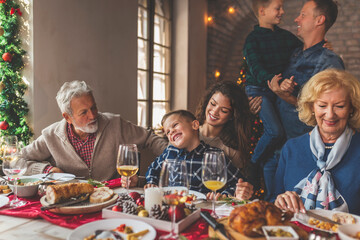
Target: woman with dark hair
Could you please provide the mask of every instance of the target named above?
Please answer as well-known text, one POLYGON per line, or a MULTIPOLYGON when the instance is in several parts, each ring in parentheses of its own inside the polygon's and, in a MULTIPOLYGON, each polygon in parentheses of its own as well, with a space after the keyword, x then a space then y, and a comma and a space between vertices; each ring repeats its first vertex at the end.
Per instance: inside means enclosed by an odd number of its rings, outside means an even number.
POLYGON ((250 156, 250 145, 249 141, 251 132, 251 125, 252 113, 250 110, 248 98, 243 88, 234 82, 226 81, 219 82, 210 87, 198 105, 196 112, 196 116, 200 124, 200 139, 212 146, 222 149, 225 153, 232 161, 235 166, 242 169, 246 166, 250 156))

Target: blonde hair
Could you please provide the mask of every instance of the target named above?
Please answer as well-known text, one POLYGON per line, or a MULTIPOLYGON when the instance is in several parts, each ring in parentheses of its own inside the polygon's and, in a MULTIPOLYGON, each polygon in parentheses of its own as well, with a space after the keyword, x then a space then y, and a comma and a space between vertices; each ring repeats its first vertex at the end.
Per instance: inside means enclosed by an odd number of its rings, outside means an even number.
POLYGON ((350 99, 350 103, 353 110, 348 120, 348 125, 353 129, 358 129, 360 126, 360 84, 359 80, 355 78, 352 74, 342 70, 332 69, 328 69, 314 75, 303 87, 299 95, 298 106, 297 110, 299 111, 299 119, 309 126, 315 126, 317 123, 315 117, 312 113, 313 113, 313 106, 314 102, 318 99, 320 95, 326 91, 336 89, 344 89, 347 93, 350 99))

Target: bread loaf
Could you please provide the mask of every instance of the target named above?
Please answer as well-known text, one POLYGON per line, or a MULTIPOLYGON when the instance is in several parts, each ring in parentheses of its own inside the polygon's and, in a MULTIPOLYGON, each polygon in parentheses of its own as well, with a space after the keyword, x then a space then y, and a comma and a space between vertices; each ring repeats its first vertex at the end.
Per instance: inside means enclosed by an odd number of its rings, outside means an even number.
POLYGON ((63 202, 69 200, 70 198, 77 197, 84 194, 90 194, 94 192, 94 188, 91 184, 87 183, 66 183, 68 184, 53 185, 49 185, 46 190, 46 199, 49 204, 53 204, 63 202))
POLYGON ((114 195, 114 191, 107 187, 101 187, 99 188, 95 188, 93 193, 90 196, 90 203, 99 203, 107 201, 114 195))

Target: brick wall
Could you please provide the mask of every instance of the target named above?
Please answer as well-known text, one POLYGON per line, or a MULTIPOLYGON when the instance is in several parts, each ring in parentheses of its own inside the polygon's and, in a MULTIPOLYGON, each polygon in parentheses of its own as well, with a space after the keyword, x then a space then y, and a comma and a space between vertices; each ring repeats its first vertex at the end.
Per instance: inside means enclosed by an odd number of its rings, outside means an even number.
MULTIPOLYGON (((214 16, 214 22, 208 25, 207 54, 207 84, 209 85, 218 80, 236 80, 239 75, 239 69, 243 60, 242 49, 246 37, 256 23, 256 19, 251 9, 251 0, 208 0, 208 16, 214 16), (233 6, 236 10, 234 14, 230 14, 226 11, 229 6, 233 6), (220 71, 221 75, 218 79, 213 75, 216 70, 220 71)), ((360 80, 360 0, 338 0, 339 6, 339 12, 337 20, 325 37, 332 43, 335 52, 343 58, 346 69, 353 74, 360 80)), ((302 6, 305 1, 301 0, 284 0, 284 5, 285 15, 280 26, 294 33, 296 32, 296 25, 294 20, 298 15, 302 6)))

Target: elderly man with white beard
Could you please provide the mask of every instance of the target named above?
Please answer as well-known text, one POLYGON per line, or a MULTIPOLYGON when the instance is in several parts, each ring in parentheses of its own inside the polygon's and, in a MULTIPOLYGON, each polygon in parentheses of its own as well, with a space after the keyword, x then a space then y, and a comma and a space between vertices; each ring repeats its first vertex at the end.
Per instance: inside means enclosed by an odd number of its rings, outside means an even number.
POLYGON ((64 83, 57 94, 56 99, 64 119, 49 126, 42 131, 42 135, 29 145, 22 150, 22 154, 28 161, 27 175, 51 172, 57 173, 62 172, 71 173, 77 176, 94 179, 101 181, 119 177, 116 170, 116 161, 119 145, 130 143, 137 144, 139 149, 146 148, 150 148, 157 156, 167 147, 167 141, 162 138, 155 135, 151 132, 124 119, 117 114, 98 112, 97 106, 91 90, 87 84, 83 81, 73 81, 64 83))

